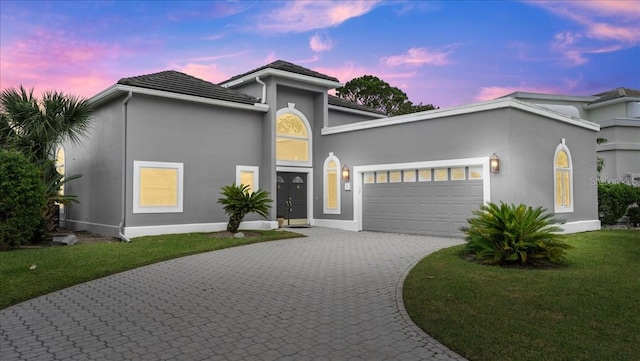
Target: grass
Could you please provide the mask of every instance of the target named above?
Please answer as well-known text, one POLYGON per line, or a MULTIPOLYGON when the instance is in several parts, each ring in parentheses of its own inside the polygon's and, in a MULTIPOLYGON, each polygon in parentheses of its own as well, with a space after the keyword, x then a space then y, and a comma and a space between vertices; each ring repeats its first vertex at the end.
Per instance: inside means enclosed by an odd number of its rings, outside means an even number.
POLYGON ((259 233, 260 237, 232 238, 217 238, 205 233, 153 236, 136 238, 129 244, 121 242, 80 244, 72 246, 59 246, 31 249, 22 249, 0 252, 0 309, 39 296, 84 282, 92 280, 153 263, 189 255, 226 248, 260 242, 288 238, 301 237, 301 235, 293 232, 270 230, 272 231, 250 231, 259 233), (29 269, 33 265, 37 266, 34 270, 29 269))
POLYGON ((429 334, 458 353, 472 360, 636 360, 640 354, 640 232, 631 230, 605 230, 571 235, 566 240, 575 248, 568 251, 567 267, 543 270, 491 267, 465 261, 459 257, 462 246, 446 249, 431 255, 419 262, 405 280, 403 296, 406 308, 414 322, 429 334))

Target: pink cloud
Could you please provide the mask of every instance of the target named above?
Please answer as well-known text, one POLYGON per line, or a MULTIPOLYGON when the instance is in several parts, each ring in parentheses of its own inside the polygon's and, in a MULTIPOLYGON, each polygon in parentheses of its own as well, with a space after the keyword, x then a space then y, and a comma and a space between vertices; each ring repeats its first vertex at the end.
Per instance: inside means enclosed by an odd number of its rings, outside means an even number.
POLYGON ((437 65, 439 66, 451 64, 449 57, 453 50, 445 50, 439 49, 431 50, 427 48, 411 48, 405 54, 386 57, 380 60, 383 63, 390 66, 408 65, 412 66, 433 65, 437 65))
POLYGON ((321 52, 325 51, 330 50, 334 47, 333 46, 332 40, 325 35, 319 34, 315 34, 310 40, 310 48, 315 52, 321 52))
POLYGON ((179 71, 204 80, 214 83, 218 83, 230 78, 230 75, 223 71, 219 69, 217 65, 213 63, 205 64, 190 63, 180 66, 174 67, 179 71))
POLYGON ((330 1, 296 1, 294 2, 286 2, 284 6, 268 13, 262 14, 255 27, 258 31, 265 31, 274 33, 301 32, 332 27, 336 26, 352 18, 366 14, 377 6, 378 1, 342 1, 338 2, 330 1))
POLYGON ((39 30, 13 42, 2 44, 0 55, 0 88, 15 87, 22 85, 27 88, 34 88, 36 95, 45 90, 55 90, 85 97, 89 97, 114 83, 117 79, 110 75, 109 67, 111 62, 119 56, 123 56, 123 51, 119 46, 95 42, 84 41, 75 39, 73 34, 60 31, 39 30))
POLYGON ((627 1, 602 0, 598 1, 541 1, 529 2, 530 4, 541 7, 553 13, 577 23, 583 27, 582 32, 562 32, 557 35, 553 45, 554 49, 563 56, 569 66, 580 65, 588 62, 587 54, 611 52, 635 46, 640 42, 640 7, 635 0, 627 1), (587 38, 598 42, 591 41, 588 45, 584 45, 587 38), (572 34, 573 38, 567 38, 568 34, 572 34))
POLYGON ((545 87, 517 86, 491 86, 487 87, 482 87, 479 92, 474 98, 477 101, 484 101, 493 100, 518 91, 523 92, 543 93, 548 94, 554 94, 558 93, 556 89, 545 87))

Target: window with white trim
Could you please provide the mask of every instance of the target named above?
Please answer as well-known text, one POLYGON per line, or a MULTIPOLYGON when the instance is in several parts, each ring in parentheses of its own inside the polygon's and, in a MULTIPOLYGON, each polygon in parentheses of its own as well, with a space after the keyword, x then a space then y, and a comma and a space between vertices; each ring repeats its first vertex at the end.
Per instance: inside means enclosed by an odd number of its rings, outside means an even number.
POLYGON ((554 209, 555 213, 562 213, 573 212, 573 171, 571 154, 565 143, 565 139, 563 138, 561 143, 557 147, 554 156, 554 209))
POLYGON ((323 169, 323 182, 324 186, 323 205, 324 214, 341 214, 340 177, 341 168, 339 159, 331 152, 324 162, 323 169))
POLYGON ((134 161, 133 198, 133 213, 183 213, 183 163, 161 162, 134 161))
POLYGON ((304 114, 294 108, 296 104, 290 103, 288 107, 278 111, 276 115, 276 156, 277 164, 282 165, 311 165, 311 132, 310 125, 304 114))
POLYGON ((259 189, 259 166, 242 166, 238 165, 236 168, 236 185, 249 185, 248 192, 250 193, 254 192, 259 189))
MULTIPOLYGON (((55 167, 57 172, 64 178, 62 178, 64 181, 65 173, 65 165, 66 159, 64 147, 60 146, 56 151, 55 158, 55 167)), ((64 184, 62 184, 58 190, 58 194, 62 196, 65 194, 64 184)), ((64 214, 64 204, 55 202, 59 207, 60 212, 64 214)))

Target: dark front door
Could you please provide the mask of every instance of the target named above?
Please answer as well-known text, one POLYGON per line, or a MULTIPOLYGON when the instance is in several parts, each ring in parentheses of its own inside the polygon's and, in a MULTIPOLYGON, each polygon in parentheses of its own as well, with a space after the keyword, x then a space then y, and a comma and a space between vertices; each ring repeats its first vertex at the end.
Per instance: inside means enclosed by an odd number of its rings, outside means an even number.
POLYGON ((277 216, 285 218, 285 225, 307 225, 307 173, 278 172, 277 175, 277 216))

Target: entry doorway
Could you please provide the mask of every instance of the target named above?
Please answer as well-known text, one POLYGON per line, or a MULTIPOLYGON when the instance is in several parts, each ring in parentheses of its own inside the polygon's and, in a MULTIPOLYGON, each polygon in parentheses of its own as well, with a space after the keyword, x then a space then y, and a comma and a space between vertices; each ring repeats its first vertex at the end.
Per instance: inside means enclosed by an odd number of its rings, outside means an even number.
POLYGON ((284 217, 284 226, 308 225, 307 206, 307 173, 285 172, 277 172, 277 213, 278 217, 284 217))

